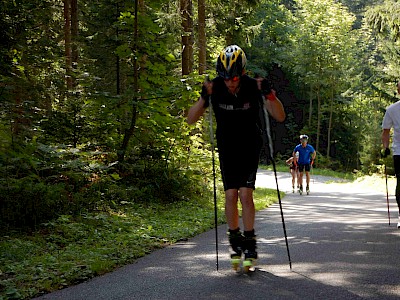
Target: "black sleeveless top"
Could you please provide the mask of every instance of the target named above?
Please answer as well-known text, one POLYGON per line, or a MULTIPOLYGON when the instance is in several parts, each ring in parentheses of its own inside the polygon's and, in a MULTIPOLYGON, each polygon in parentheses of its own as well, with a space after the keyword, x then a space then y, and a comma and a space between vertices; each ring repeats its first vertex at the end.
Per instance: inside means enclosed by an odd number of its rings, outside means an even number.
POLYGON ((258 88, 256 80, 245 75, 240 78, 240 89, 236 95, 230 94, 225 84, 223 78, 219 77, 213 79, 213 92, 211 96, 211 101, 217 124, 217 129, 216 133, 219 151, 234 151, 235 148, 242 151, 247 148, 260 147, 261 142, 260 117, 259 113, 262 101, 261 93, 258 88))

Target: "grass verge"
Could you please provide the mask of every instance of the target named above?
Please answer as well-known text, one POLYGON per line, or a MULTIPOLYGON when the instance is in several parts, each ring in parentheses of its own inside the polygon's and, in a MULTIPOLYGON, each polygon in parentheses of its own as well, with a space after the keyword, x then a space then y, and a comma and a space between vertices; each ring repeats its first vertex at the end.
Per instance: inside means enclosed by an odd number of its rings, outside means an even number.
MULTIPOLYGON (((317 168, 313 168, 311 171, 312 175, 319 175, 332 177, 339 178, 351 181, 355 180, 358 176, 356 174, 340 172, 327 169, 317 168)), ((283 162, 279 162, 276 164, 276 168, 277 172, 289 172, 289 166, 287 165, 283 162)), ((272 165, 261 165, 259 166, 262 170, 263 169, 274 171, 272 165)))
MULTIPOLYGON (((96 276, 109 272, 120 266, 128 264, 141 257, 155 250, 180 240, 185 240, 214 227, 214 208, 211 196, 209 201, 198 199, 167 204, 153 203, 144 204, 126 203, 117 210, 103 212, 81 214, 79 217, 63 216, 52 222, 45 224, 38 230, 29 234, 21 232, 8 232, 0 237, 0 300, 17 299, 27 299, 85 281, 96 276)), ((267 189, 257 188, 254 195, 256 210, 263 209, 277 201, 276 191, 267 189)), ((222 190, 218 190, 218 206, 219 225, 225 223, 222 190)))

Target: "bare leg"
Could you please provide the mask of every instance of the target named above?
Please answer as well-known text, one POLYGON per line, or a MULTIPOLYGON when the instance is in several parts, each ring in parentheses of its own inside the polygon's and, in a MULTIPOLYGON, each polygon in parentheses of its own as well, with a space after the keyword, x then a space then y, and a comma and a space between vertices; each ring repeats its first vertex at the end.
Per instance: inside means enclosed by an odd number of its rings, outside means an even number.
POLYGON ((292 186, 294 189, 296 177, 296 171, 294 169, 290 169, 290 170, 292 177, 292 186))
POLYGON ((225 213, 229 229, 234 230, 238 228, 239 228, 239 222, 238 201, 238 190, 234 189, 230 189, 225 191, 225 213))
POLYGON ((253 198, 253 190, 252 188, 248 188, 242 187, 239 191, 240 200, 242 204, 242 217, 243 221, 244 231, 252 231, 254 228, 255 212, 255 208, 253 198))
POLYGON ((303 184, 303 172, 300 172, 299 175, 299 185, 302 186, 303 184))
POLYGON ((296 171, 297 183, 298 188, 300 185, 300 173, 297 169, 296 171))

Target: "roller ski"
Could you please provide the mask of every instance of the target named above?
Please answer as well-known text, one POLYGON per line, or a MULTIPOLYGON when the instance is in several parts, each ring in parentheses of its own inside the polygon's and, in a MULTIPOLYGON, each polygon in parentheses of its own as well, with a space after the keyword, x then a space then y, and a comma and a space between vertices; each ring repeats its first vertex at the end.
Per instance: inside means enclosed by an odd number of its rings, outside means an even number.
POLYGON ((243 236, 239 230, 235 231, 229 230, 228 234, 229 238, 229 242, 233 252, 230 256, 231 256, 231 263, 232 269, 238 272, 243 271, 244 273, 248 273, 254 271, 257 257, 256 246, 256 240, 253 232, 251 236, 243 236), (242 260, 242 256, 244 253, 243 262, 242 260))
POLYGON ((246 236, 245 234, 243 244, 244 251, 243 272, 247 273, 255 271, 256 262, 257 258, 256 245, 256 237, 253 231, 252 235, 246 236))
POLYGON ((232 249, 233 253, 230 254, 231 259, 231 263, 232 269, 236 271, 236 272, 240 271, 241 263, 241 259, 243 251, 242 250, 242 246, 244 238, 240 230, 229 230, 228 235, 230 245, 232 249))
POLYGON ((256 269, 257 256, 256 245, 256 238, 253 234, 253 236, 245 237, 244 240, 244 246, 245 250, 244 250, 243 271, 245 273, 254 272, 256 269))
POLYGON ((307 185, 306 190, 307 195, 309 195, 310 191, 309 186, 308 187, 307 185))
POLYGON ((299 189, 299 194, 302 195, 303 193, 303 186, 301 185, 299 189))

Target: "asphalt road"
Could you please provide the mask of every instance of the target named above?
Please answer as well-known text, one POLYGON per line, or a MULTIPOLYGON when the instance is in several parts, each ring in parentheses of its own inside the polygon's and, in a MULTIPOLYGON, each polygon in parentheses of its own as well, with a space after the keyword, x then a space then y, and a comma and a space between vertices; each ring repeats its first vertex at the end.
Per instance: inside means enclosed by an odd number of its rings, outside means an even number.
MULTIPOLYGON (((391 227, 388 223, 386 195, 363 186, 346 183, 328 182, 329 178, 319 176, 315 176, 311 182, 311 195, 292 194, 289 173, 278 173, 279 189, 288 193, 282 200, 292 266, 290 270, 283 232, 280 212, 278 203, 256 214, 256 230, 259 254, 258 269, 249 275, 235 272, 230 269, 226 231, 226 225, 218 227, 219 247, 219 270, 216 266, 215 229, 207 232, 185 242, 181 242, 157 251, 140 259, 135 263, 84 283, 43 296, 37 299, 93 300, 128 299, 336 299, 400 299, 400 230, 396 228, 397 218, 395 201, 391 198, 391 227)), ((257 186, 276 188, 273 172, 267 171, 260 171, 257 178, 257 186)))

